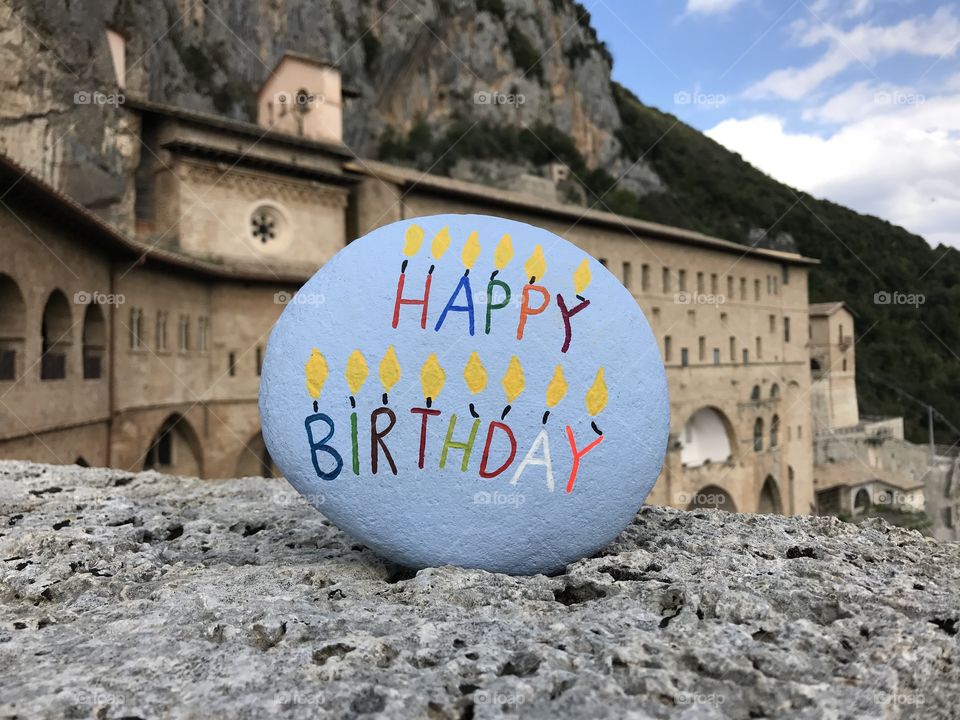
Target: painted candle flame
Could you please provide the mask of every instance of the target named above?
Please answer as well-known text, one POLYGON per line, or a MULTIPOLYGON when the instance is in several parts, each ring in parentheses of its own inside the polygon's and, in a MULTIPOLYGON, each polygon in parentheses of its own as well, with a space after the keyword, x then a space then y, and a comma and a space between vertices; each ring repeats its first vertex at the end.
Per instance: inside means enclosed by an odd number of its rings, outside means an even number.
POLYGON ((548 407, 553 408, 561 401, 566 394, 568 389, 568 385, 564 377, 561 366, 558 364, 555 369, 553 376, 547 387, 546 394, 546 403, 548 407))
POLYGON ((424 231, 419 225, 413 224, 407 230, 405 234, 405 239, 403 253, 406 257, 411 257, 417 254, 421 247, 425 235, 424 231))
POLYGON ((546 270, 546 262, 541 245, 537 243, 531 255, 527 260, 524 265, 525 272, 528 277, 542 278, 546 270))
POLYGON ((508 404, 513 402, 522 393, 525 388, 525 379, 522 367, 516 356, 512 356, 509 362, 507 370, 504 375, 501 382, 503 388, 505 392, 508 404))
POLYGON ((369 372, 367 364, 363 355, 359 350, 354 350, 350 355, 346 364, 345 377, 352 394, 356 395, 364 384, 368 376, 369 372))
POLYGON ((588 260, 584 259, 573 274, 575 291, 579 296, 588 287, 592 280, 592 274, 590 270, 588 260))
POLYGON ((449 229, 449 227, 443 227, 434 237, 431 244, 431 255, 438 260, 444 255, 449 247, 451 240, 449 229))
POLYGON ((510 234, 504 234, 496 247, 494 254, 494 263, 497 270, 502 270, 507 266, 514 256, 514 250, 510 234))
POLYGON ((480 253, 480 245, 478 239, 478 232, 473 230, 470 234, 463 248, 461 258, 465 268, 470 269, 473 267, 480 253))
POLYGON ((439 363, 436 354, 431 353, 423 365, 420 374, 422 388, 425 398, 436 399, 444 386, 446 378, 445 372, 439 363))
POLYGON ((327 363, 323 355, 314 347, 309 358, 305 365, 306 386, 310 395, 314 400, 318 399, 328 376, 328 368, 327 363))
POLYGON ((585 405, 590 416, 595 416, 605 408, 608 402, 608 392, 604 377, 604 369, 600 368, 597 373, 594 382, 586 394, 585 399, 585 405))
POLYGON ((384 389, 388 392, 399 380, 401 375, 401 371, 394 347, 391 344, 388 348, 379 366, 379 376, 384 389))
POLYGON ((470 356, 464 370, 464 378, 468 388, 472 394, 476 394, 482 391, 487 385, 487 372, 480 359, 478 354, 475 350, 470 356))

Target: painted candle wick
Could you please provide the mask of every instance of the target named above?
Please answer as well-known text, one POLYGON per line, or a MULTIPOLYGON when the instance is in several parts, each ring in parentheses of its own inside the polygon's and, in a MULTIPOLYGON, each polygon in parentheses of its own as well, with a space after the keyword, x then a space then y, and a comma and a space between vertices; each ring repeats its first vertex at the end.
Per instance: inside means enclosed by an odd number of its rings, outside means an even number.
POLYGON ((313 402, 313 410, 315 413, 318 412, 318 402, 319 401, 315 400, 313 402))
POLYGON ((388 395, 385 391, 382 395, 382 404, 387 406, 388 402, 388 395))
POLYGON ((602 436, 603 434, 602 430, 598 427, 595 421, 591 421, 591 427, 598 436, 602 436))
POLYGON ((542 425, 545 425, 548 419, 550 414, 550 410, 549 409, 544 412, 544 413, 542 417, 542 425))
POLYGON ((501 416, 501 420, 505 419, 505 418, 510 411, 511 409, 511 405, 507 404, 509 405, 506 405, 502 412, 501 416))
POLYGON ((479 419, 479 416, 475 408, 474 403, 471 402, 469 405, 469 411, 472 417, 479 419))
POLYGON ((433 401, 432 397, 427 397, 426 400, 426 406, 429 410, 432 406, 433 401))
POLYGON ((435 265, 433 264, 431 264, 429 269, 428 271, 428 275, 432 275, 433 271, 434 273, 435 265))
POLYGON ((500 270, 497 269, 493 270, 490 276, 491 281, 495 279, 499 272, 499 271, 500 270))
POLYGON ((536 276, 531 276, 529 280, 529 285, 534 285, 536 281, 536 276))
POLYGON ((349 400, 351 408, 356 408, 356 403, 355 399, 353 395, 349 395, 349 400))
POLYGON ((402 261, 401 268, 401 274, 405 273, 406 270, 408 265, 408 261, 409 260, 405 259, 402 261))

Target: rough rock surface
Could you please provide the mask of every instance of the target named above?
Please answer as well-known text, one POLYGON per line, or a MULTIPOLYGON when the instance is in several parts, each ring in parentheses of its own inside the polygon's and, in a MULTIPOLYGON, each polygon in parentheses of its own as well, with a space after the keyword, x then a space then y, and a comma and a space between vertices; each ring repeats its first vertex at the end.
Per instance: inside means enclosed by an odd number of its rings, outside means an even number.
POLYGON ((0 467, 0 717, 360 717, 484 718, 511 715, 536 718, 757 717, 955 717, 960 699, 960 548, 874 521, 856 527, 830 518, 788 518, 646 508, 612 546, 555 577, 514 577, 449 567, 413 572, 386 564, 315 512, 282 481, 261 479, 219 481, 7 462, 0 467))

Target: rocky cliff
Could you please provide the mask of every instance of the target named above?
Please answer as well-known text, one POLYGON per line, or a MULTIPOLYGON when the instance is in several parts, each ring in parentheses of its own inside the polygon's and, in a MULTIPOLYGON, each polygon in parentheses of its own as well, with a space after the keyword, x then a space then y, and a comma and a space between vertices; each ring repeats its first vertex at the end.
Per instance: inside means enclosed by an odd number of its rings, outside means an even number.
POLYGON ((960 549, 875 521, 853 526, 831 518, 791 518, 645 508, 614 544, 554 577, 514 577, 449 567, 412 571, 387 564, 335 528, 280 480, 251 479, 219 481, 7 462, 0 467, 0 717, 363 717, 460 719, 517 716, 533 718, 824 718, 954 718, 960 697, 960 549))

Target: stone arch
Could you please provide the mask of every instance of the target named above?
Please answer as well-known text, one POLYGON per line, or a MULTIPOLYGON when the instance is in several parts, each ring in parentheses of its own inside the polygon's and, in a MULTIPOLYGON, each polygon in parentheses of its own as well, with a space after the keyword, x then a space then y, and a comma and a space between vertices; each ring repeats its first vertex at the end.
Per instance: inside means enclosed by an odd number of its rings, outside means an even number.
POLYGON ((26 306, 23 295, 17 283, 11 276, 0 273, 0 381, 16 379, 20 372, 26 336, 26 306))
POLYGON ((687 510, 704 509, 713 509, 722 510, 730 512, 737 512, 736 507, 732 497, 728 492, 715 485, 708 485, 697 492, 693 497, 688 506, 687 510))
POLYGON ((687 421, 684 427, 681 454, 681 462, 689 467, 697 467, 707 462, 725 462, 733 455, 734 435, 732 425, 727 417, 717 407, 705 406, 695 411, 687 421))
POLYGON ((261 432, 257 431, 243 447, 240 452, 236 466, 235 477, 278 477, 278 473, 266 446, 261 432))
POLYGON ((763 419, 758 417, 755 421, 753 432, 753 449, 758 452, 763 450, 763 419))
POLYGON ((776 481, 772 475, 768 475, 763 484, 758 501, 757 512, 761 514, 783 514, 783 509, 780 492, 776 481))
POLYGON ((869 510, 872 504, 869 491, 864 488, 860 488, 855 495, 853 508, 855 513, 863 512, 869 510))
POLYGON ((55 289, 49 295, 44 308, 41 327, 41 380, 65 379, 67 368, 66 362, 69 349, 72 344, 72 335, 73 325, 71 308, 65 294, 60 289, 55 289))
POLYGON ((759 385, 754 385, 751 391, 750 397, 751 401, 757 401, 761 400, 761 389, 759 385))
POLYGON ((103 312, 98 305, 92 303, 86 308, 82 333, 83 367, 83 379, 100 379, 103 374, 103 363, 106 346, 106 324, 103 312))
POLYGON ((187 419, 179 413, 173 413, 165 419, 153 437, 145 455, 144 469, 154 469, 165 473, 192 476, 202 476, 202 447, 198 435, 187 419))

